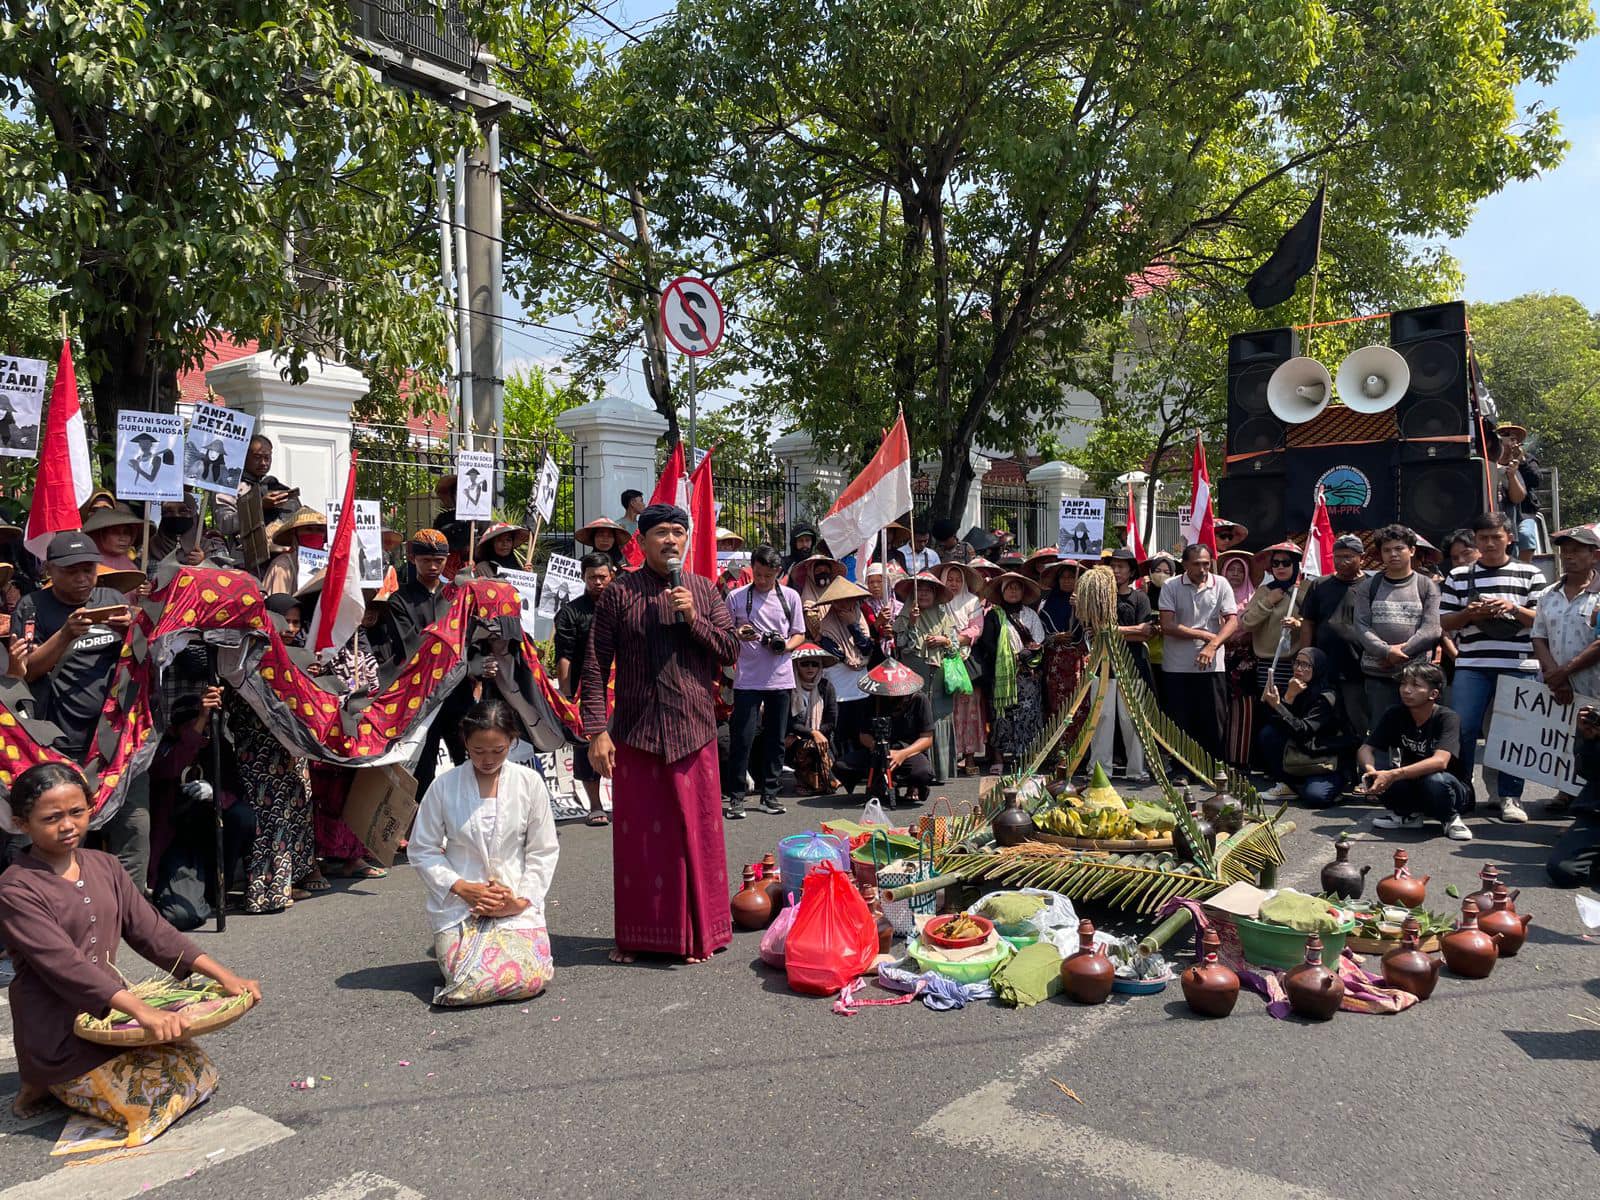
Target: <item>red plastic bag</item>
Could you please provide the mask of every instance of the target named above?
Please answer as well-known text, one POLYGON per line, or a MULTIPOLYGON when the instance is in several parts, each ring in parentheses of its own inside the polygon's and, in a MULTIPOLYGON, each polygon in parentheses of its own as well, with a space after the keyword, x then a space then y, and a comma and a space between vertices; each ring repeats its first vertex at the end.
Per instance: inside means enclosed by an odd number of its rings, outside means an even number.
POLYGON ((868 969, 876 956, 878 937, 875 921, 849 876, 826 861, 806 875, 802 898, 785 943, 785 965, 789 987, 798 992, 820 995, 833 995, 868 969))

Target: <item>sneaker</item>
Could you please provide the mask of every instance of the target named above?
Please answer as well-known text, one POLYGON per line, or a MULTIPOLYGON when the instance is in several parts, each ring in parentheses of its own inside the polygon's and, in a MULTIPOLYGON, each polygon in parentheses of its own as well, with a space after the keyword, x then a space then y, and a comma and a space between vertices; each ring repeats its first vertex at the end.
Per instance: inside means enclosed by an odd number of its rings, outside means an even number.
POLYGON ((1500 815, 1502 820, 1509 823, 1527 823, 1529 819, 1528 814, 1516 799, 1508 798, 1502 798, 1500 805, 1500 815))
POLYGON ((1451 840, 1458 841, 1470 841, 1473 837, 1472 832, 1458 813, 1444 826, 1444 835, 1451 840))
POLYGON ((1419 815, 1401 816, 1391 811, 1386 811, 1373 816, 1372 823, 1373 828, 1394 830, 1403 829, 1412 830, 1421 829, 1426 825, 1425 818, 1419 815))
POLYGON ((727 799, 724 805, 724 817, 728 820, 737 820, 744 819, 746 814, 742 800, 727 799))
POLYGON ((1285 783, 1280 782, 1269 791, 1263 794, 1262 798, 1266 800, 1283 801, 1297 799, 1297 794, 1293 788, 1285 783))
POLYGON ((762 796, 759 803, 760 811, 772 815, 784 815, 787 809, 777 801, 776 797, 770 796, 762 796))

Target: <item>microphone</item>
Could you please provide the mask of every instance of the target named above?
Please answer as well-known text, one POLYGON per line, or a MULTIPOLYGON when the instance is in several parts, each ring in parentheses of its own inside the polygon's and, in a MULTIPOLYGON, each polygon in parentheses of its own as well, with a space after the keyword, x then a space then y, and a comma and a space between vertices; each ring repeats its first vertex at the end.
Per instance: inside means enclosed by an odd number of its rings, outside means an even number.
MULTIPOLYGON (((669 586, 675 590, 683 585, 682 561, 676 557, 666 561, 669 586)), ((687 615, 681 611, 674 610, 674 622, 680 624, 687 623, 687 615)))

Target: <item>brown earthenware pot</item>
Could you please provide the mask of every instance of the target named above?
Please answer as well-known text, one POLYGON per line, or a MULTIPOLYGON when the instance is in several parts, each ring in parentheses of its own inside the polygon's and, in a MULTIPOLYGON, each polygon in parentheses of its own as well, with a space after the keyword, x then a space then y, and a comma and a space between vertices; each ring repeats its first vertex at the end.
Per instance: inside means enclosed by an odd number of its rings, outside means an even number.
POLYGON ((1202 938, 1199 960, 1181 974, 1180 981, 1186 1002, 1191 1010, 1200 1015, 1219 1018, 1228 1016, 1235 1006, 1240 990, 1240 982, 1236 972, 1219 961, 1220 941, 1215 928, 1208 928, 1202 938))
POLYGON ((1013 788, 1006 788, 1003 793, 1006 805, 994 817, 991 822, 995 841, 1002 846, 1016 846, 1033 839, 1037 831, 1034 820, 1024 807, 1018 791, 1013 788))
POLYGON ((772 906, 771 910, 774 917, 785 906, 786 899, 783 891, 779 869, 774 854, 766 853, 760 865, 762 876, 761 881, 767 892, 772 906))
POLYGON ((1370 864, 1358 868, 1347 860, 1352 844, 1347 837, 1341 836, 1335 843, 1335 859, 1323 867, 1321 873, 1322 892, 1348 899, 1357 899, 1363 894, 1365 877, 1371 868, 1370 864))
POLYGON ((1323 944, 1319 936, 1313 932, 1307 939, 1305 960, 1285 973, 1282 981, 1292 1009, 1300 1015, 1317 1020, 1330 1020, 1342 1003, 1345 991, 1344 985, 1338 974, 1325 966, 1322 960, 1323 944))
POLYGON ((1079 924, 1079 950, 1063 961, 1061 971, 1064 988, 1070 998, 1081 1004, 1096 1005, 1104 1002, 1111 992, 1115 976, 1115 968, 1109 959, 1103 946, 1097 947, 1094 942, 1095 929, 1091 921, 1084 919, 1079 924))
MULTIPOLYGON (((1196 863, 1202 861, 1203 853, 1191 844, 1183 826, 1179 825, 1174 828, 1174 847, 1181 859, 1196 863)), ((1202 806, 1196 806, 1191 810, 1191 814, 1198 828, 1199 833, 1207 851, 1214 851, 1217 836, 1216 829, 1206 817, 1202 806)))
POLYGON ((1514 957, 1526 941, 1526 929, 1532 917, 1518 914, 1513 907, 1510 894, 1504 883, 1496 881, 1493 886, 1494 909, 1479 916, 1479 928, 1493 937, 1496 943, 1499 957, 1504 958, 1514 957))
POLYGON ((1431 876, 1416 877, 1412 875, 1407 866, 1409 855, 1404 849, 1394 852, 1395 873, 1379 881, 1376 889, 1379 900, 1384 904, 1413 909, 1420 907, 1424 901, 1427 883, 1431 876))
POLYGON ((1499 878, 1499 871, 1494 865, 1486 863, 1480 870, 1479 876, 1482 886, 1480 890, 1470 894, 1463 899, 1472 899, 1478 906, 1480 915, 1489 913, 1494 907, 1494 886, 1499 878))
POLYGON ((754 870, 748 866, 743 870, 743 886, 732 898, 730 905, 734 923, 744 930, 760 930, 770 922, 773 912, 771 900, 764 886, 756 881, 754 870))
POLYGON ((1439 959, 1419 950, 1420 924, 1414 917, 1407 917, 1403 923, 1400 945, 1386 953, 1382 959, 1382 974, 1389 986, 1416 996, 1420 1000, 1425 1000, 1433 993, 1442 964, 1439 959))
POLYGON ((1453 972, 1467 978, 1479 979, 1489 977, 1498 958, 1498 948, 1494 939, 1479 927, 1478 907, 1472 899, 1466 899, 1462 905, 1462 915, 1455 930, 1442 936, 1440 942, 1445 962, 1453 972))

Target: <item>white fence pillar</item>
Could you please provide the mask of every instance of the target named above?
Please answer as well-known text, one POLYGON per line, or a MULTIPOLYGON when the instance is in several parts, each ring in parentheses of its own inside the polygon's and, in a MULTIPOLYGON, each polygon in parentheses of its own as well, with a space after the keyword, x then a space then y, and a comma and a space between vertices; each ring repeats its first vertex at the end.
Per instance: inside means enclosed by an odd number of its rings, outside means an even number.
POLYGON ((604 515, 619 520, 623 515, 620 495, 625 490, 639 490, 648 500, 657 477, 656 458, 657 442, 668 426, 661 414, 612 395, 601 399, 560 413, 554 424, 573 441, 576 461, 583 463, 583 476, 575 492, 577 499, 576 517, 579 525, 604 515))
POLYGON ((973 475, 959 519, 960 532, 964 536, 965 532, 975 526, 983 527, 984 522, 982 503, 982 496, 984 480, 992 465, 992 460, 986 456, 976 452, 970 452, 973 475))
MULTIPOLYGON (((814 524, 827 510, 849 482, 852 472, 815 443, 808 433, 797 431, 779 437, 771 443, 772 454, 783 464, 788 482, 785 503, 786 524, 791 529, 796 522, 807 520, 814 524)), ((840 553, 850 552, 834 547, 840 553)))

